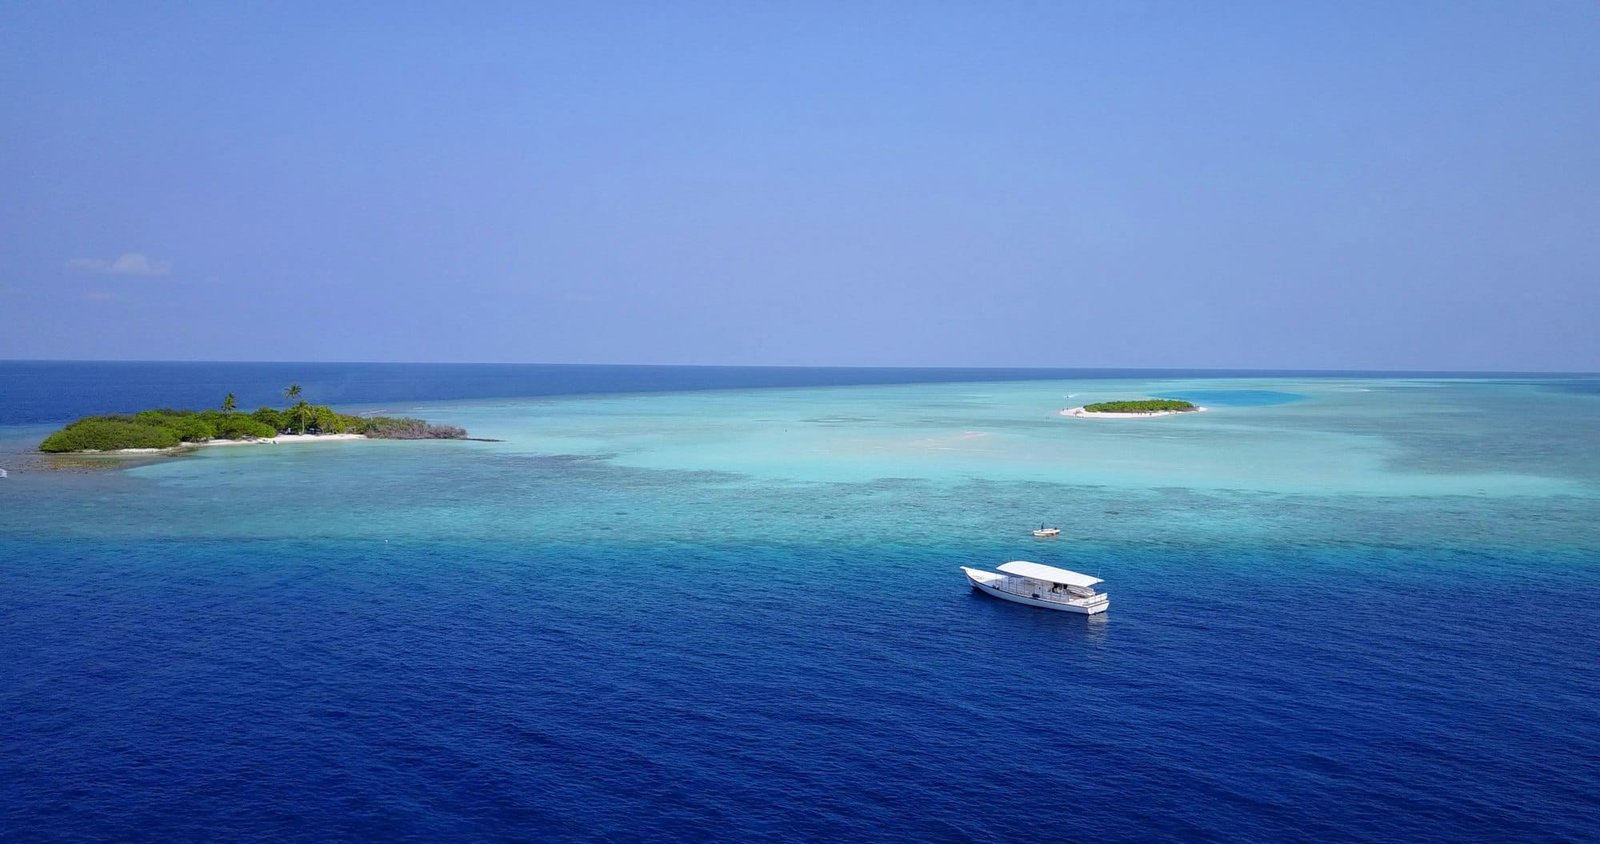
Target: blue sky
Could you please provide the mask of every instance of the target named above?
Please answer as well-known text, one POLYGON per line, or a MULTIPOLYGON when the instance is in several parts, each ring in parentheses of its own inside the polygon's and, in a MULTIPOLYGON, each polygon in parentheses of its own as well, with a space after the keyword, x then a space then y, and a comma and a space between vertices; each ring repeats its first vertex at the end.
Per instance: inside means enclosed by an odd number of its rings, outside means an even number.
POLYGON ((1592 3, 728 3, 568 4, 3 4, 0 24, 0 358, 366 360, 756 364, 1600 370, 1600 6, 1592 3))

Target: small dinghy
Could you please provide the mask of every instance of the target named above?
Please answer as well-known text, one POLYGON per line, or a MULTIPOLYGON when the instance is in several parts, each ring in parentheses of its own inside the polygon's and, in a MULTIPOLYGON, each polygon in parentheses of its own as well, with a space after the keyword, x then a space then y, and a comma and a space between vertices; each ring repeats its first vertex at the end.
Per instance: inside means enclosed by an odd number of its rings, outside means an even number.
POLYGON ((1105 612, 1109 606, 1109 597, 1104 593, 1096 592, 1093 587, 1104 581, 1089 575, 1027 561, 1012 561, 999 566, 997 573, 963 566, 963 570, 973 588, 1001 599, 1049 609, 1091 615, 1105 612))
POLYGON ((1061 532, 1059 528, 1049 527, 1042 525, 1040 528, 1032 531, 1032 535, 1037 538, 1051 538, 1059 536, 1061 532))

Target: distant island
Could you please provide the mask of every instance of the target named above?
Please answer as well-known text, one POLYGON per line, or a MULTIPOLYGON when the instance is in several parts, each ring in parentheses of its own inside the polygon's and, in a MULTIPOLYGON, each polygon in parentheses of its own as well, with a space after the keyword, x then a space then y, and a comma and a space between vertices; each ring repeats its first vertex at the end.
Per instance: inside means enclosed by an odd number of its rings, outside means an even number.
POLYGON ((297 383, 284 390, 286 397, 299 402, 281 410, 264 406, 251 413, 237 413, 234 394, 227 394, 217 410, 152 409, 133 414, 99 415, 79 419, 50 435, 38 447, 46 453, 97 452, 170 449, 209 444, 296 441, 363 438, 382 439, 466 439, 468 433, 461 427, 430 424, 420 419, 400 417, 359 417, 339 413, 324 405, 312 405, 301 397, 301 387, 297 383))
POLYGON ((1128 400, 1096 403, 1086 405, 1082 408, 1089 413, 1115 412, 1120 413, 1184 412, 1198 410, 1197 406, 1187 401, 1166 399, 1151 399, 1149 400, 1128 400))
POLYGON ((1172 415, 1180 413, 1197 412, 1207 409, 1186 401, 1169 399, 1149 399, 1147 400, 1125 400, 1088 404, 1081 407, 1064 409, 1060 412, 1062 416, 1114 418, 1139 418, 1172 415))

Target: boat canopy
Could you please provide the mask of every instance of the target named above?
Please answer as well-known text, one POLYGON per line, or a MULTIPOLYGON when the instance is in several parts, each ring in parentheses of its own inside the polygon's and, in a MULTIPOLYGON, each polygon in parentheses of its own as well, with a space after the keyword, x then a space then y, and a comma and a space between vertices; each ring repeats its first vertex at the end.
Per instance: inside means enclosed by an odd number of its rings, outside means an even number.
POLYGON ((999 566, 998 571, 1008 574, 1071 586, 1087 588, 1104 581, 1100 579, 1072 571, 1027 561, 1012 561, 999 566))

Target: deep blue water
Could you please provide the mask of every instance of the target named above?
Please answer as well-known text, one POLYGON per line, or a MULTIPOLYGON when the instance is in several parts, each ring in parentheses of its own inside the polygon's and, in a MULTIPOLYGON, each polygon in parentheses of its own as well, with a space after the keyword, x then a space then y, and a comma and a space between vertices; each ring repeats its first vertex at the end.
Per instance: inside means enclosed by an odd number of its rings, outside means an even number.
MULTIPOLYGON (((318 403, 343 404, 721 389, 1049 379, 1240 377, 1265 377, 1287 374, 1334 378, 1371 375, 1357 372, 1300 373, 1272 370, 1217 372, 1190 370, 1074 369, 942 369, 502 364, 273 363, 0 361, 0 425, 55 423, 86 415, 137 411, 153 407, 203 408, 216 406, 231 391, 242 409, 283 404, 283 389, 292 382, 301 384, 308 399, 318 403)), ((1595 376, 1555 376, 1540 381, 1575 390, 1595 390, 1595 376)), ((1268 391, 1230 390, 1217 402, 1263 399, 1268 391)), ((1386 377, 1430 376, 1440 373, 1386 373, 1386 377)))
POLYGON ((190 408, 214 407, 231 391, 242 408, 283 404, 283 389, 292 382, 301 384, 308 399, 318 403, 366 404, 388 402, 750 388, 890 384, 928 382, 1000 381, 1062 377, 1098 378, 1179 376, 1186 372, 1149 370, 942 369, 591 365, 319 363, 88 362, 0 361, 0 425, 57 422, 91 414, 138 411, 155 406, 190 408))
MULTIPOLYGON (((1600 535, 1593 491, 1539 497, 1318 495, 1172 489, 1129 490, 976 479, 952 486, 899 477, 860 483, 781 483, 720 473, 629 468, 604 457, 512 454, 490 444, 415 443, 327 453, 205 454, 170 471, 22 472, 0 481, 0 838, 7 840, 891 840, 1594 841, 1600 834, 1600 535), (964 589, 956 566, 1024 554, 1064 564, 1078 561, 1109 580, 1113 610, 1095 620, 1026 609, 964 589), (1034 544, 996 529, 1050 506, 1091 532, 1068 543, 1034 544)), ((627 392, 697 389, 783 378, 826 379, 829 371, 683 372, 650 369, 486 374, 468 368, 269 365, 62 365, 77 373, 69 396, 31 380, 34 365, 0 364, 13 423, 155 404, 195 404, 222 389, 263 402, 288 379, 334 401, 367 402, 530 394, 627 392)), ((1581 422, 1588 397, 1552 379, 1534 382, 1581 422)), ((1254 387, 1218 383, 1207 400, 1272 408, 1254 387)), ((1570 432, 1546 435, 1570 462, 1594 458, 1592 444, 1570 432)), ((1472 455, 1472 470, 1530 464, 1526 455, 1472 455)), ((1438 458, 1409 460, 1432 473, 1453 471, 1438 458)))
POLYGON ((1455 586, 1344 568, 1374 561, 1341 557, 1333 574, 1309 574, 1315 555, 1245 547, 1186 559, 1201 575, 1176 591, 1157 577, 1122 577, 1111 616, 1094 620, 1018 610, 916 573, 921 551, 903 547, 662 547, 530 549, 497 543, 392 547, 324 541, 243 545, 155 541, 61 547, 13 539, 0 552, 26 561, 32 575, 8 574, 0 650, 11 677, 4 683, 0 801, 13 836, 161 839, 521 838, 1031 840, 1593 840, 1596 731, 1593 607, 1572 603, 1597 587, 1578 559, 1502 560, 1515 574, 1455 586), (887 586, 934 601, 864 600, 856 586, 794 571, 802 563, 845 577, 870 561, 887 586), (626 582, 639 605, 600 600, 597 586, 626 582))

